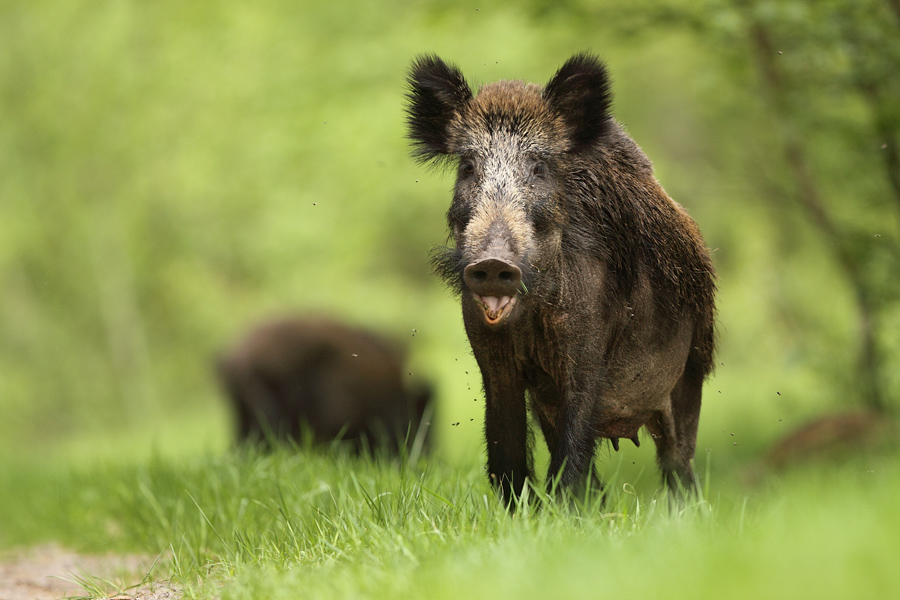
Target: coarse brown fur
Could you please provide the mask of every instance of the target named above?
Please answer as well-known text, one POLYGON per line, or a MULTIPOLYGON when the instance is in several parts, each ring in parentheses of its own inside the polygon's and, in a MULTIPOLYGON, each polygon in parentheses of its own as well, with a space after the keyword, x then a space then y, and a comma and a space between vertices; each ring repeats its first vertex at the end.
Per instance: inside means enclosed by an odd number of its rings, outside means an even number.
POLYGON ((526 406, 534 413, 551 453, 548 487, 558 474, 561 488, 577 491, 585 484, 599 439, 635 439, 642 425, 652 434, 665 483, 674 490, 696 484, 692 468, 703 381, 713 368, 715 307, 714 269, 699 230, 686 211, 666 194, 653 175, 651 163, 610 114, 611 94, 606 66, 588 54, 573 56, 544 87, 513 80, 484 85, 475 96, 459 70, 433 55, 416 58, 410 71, 407 114, 410 137, 420 161, 454 161, 458 168, 454 197, 447 215, 453 246, 436 250, 432 260, 437 273, 461 295, 464 324, 483 378, 486 401, 487 474, 508 501, 519 493, 532 472, 526 406))
POLYGON ((252 330, 218 360, 218 374, 235 410, 238 440, 267 444, 269 438, 301 440, 307 430, 316 444, 328 444, 339 438, 355 449, 381 447, 394 453, 407 441, 412 444, 425 415, 431 392, 423 388, 412 394, 403 383, 403 355, 390 343, 375 334, 323 318, 284 318, 266 322, 252 330))

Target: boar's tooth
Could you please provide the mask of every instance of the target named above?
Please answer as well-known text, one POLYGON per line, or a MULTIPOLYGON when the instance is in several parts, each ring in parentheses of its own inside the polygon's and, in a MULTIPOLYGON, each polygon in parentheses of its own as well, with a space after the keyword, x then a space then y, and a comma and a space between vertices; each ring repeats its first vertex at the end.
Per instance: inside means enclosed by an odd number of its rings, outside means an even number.
POLYGON ((619 445, 618 438, 614 437, 613 438, 609 438, 615 451, 618 452, 619 450, 619 445))
POLYGON ((637 433, 636 435, 629 439, 634 443, 636 447, 640 447, 640 443, 637 433))
POLYGON ((516 296, 505 296, 501 297, 491 296, 481 296, 477 294, 473 294, 474 299, 479 303, 489 321, 493 323, 498 322, 505 313, 510 311, 516 302, 516 296))

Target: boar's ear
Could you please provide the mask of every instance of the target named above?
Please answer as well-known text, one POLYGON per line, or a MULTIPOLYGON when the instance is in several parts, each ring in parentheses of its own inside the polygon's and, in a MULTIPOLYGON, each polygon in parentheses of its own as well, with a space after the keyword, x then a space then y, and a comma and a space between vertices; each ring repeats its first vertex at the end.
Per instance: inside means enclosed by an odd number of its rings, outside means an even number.
POLYGON ((563 65, 545 87, 543 97, 568 126, 574 152, 584 150, 612 129, 612 118, 609 112, 612 100, 610 80, 606 67, 598 58, 586 53, 581 53, 573 56, 563 65))
POLYGON ((425 162, 449 154, 450 150, 447 139, 447 128, 454 115, 461 105, 472 98, 471 89, 458 68, 445 62, 435 55, 422 55, 414 60, 407 79, 408 84, 406 113, 409 137, 413 143, 413 153, 420 161, 425 162))

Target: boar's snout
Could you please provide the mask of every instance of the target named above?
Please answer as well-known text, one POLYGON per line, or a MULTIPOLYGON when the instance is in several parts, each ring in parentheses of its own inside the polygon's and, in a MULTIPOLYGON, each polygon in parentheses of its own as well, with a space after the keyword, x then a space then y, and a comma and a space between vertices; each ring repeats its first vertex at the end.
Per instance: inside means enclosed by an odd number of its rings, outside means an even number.
POLYGON ((481 296, 490 296, 499 297, 515 295, 521 282, 521 270, 516 266, 498 258, 489 258, 470 264, 464 269, 464 280, 469 288, 475 293, 481 296))
POLYGON ((466 284, 471 291, 476 302, 483 311, 486 323, 490 326, 496 326, 509 315, 516 303, 516 295, 521 283, 521 270, 516 266, 499 258, 486 258, 468 265, 464 271, 463 278, 466 284))

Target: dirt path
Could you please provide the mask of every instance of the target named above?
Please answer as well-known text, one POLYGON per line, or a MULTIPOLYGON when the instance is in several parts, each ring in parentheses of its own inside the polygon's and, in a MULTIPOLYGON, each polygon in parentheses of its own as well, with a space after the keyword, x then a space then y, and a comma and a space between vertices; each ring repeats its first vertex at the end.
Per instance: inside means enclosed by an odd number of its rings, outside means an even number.
POLYGON ((140 582, 153 565, 153 558, 130 555, 89 555, 77 554, 53 545, 47 545, 0 556, 0 600, 55 600, 72 597, 80 598, 93 597, 92 592, 79 585, 79 580, 95 582, 117 600, 178 600, 182 595, 177 587, 164 584, 146 584, 138 588, 126 589, 140 582), (108 585, 103 582, 109 581, 114 585, 108 585))

